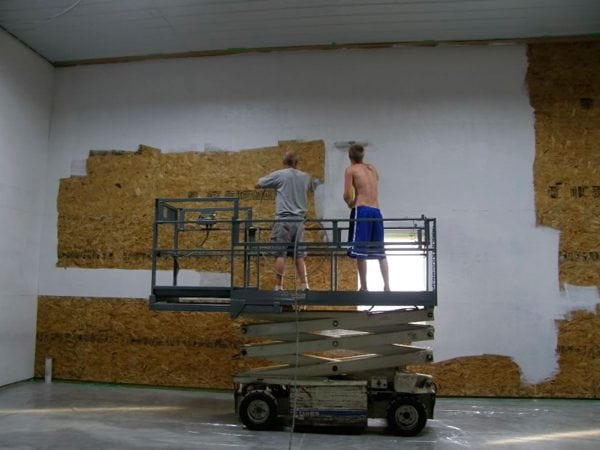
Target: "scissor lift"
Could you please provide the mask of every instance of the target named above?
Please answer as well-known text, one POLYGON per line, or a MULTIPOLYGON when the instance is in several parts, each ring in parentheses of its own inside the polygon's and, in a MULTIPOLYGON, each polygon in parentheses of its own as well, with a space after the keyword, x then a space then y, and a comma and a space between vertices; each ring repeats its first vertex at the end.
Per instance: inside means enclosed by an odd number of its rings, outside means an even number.
POLYGON ((386 418, 390 429, 398 435, 417 435, 433 415, 435 400, 435 387, 431 376, 406 371, 408 365, 429 363, 433 360, 432 351, 412 344, 434 339, 433 310, 437 302, 436 273, 436 219, 423 217, 384 220, 384 230, 410 238, 385 244, 388 257, 416 256, 426 270, 424 290, 393 292, 358 292, 338 289, 342 258, 347 259, 349 219, 305 220, 305 242, 296 242, 295 249, 304 247, 310 257, 319 258, 329 274, 327 282, 310 291, 272 291, 272 286, 263 286, 261 270, 273 264, 270 255, 279 246, 268 242, 269 231, 275 221, 253 219, 251 208, 240 207, 238 198, 220 198, 157 199, 153 235, 151 308, 155 310, 182 311, 218 311, 246 319, 240 331, 253 343, 241 346, 240 357, 250 360, 268 361, 270 365, 236 374, 234 378, 236 413, 249 429, 270 429, 284 424, 365 428, 369 418, 386 418), (229 284, 214 286, 201 286, 180 282, 181 269, 204 271, 207 260, 229 275, 229 284))

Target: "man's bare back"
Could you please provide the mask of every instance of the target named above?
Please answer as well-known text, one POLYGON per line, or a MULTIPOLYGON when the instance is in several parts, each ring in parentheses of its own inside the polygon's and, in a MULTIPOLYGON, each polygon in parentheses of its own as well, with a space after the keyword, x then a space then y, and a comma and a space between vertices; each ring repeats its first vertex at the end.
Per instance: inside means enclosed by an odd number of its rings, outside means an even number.
POLYGON ((378 181, 379 177, 376 169, 373 165, 369 164, 352 162, 351 166, 348 167, 345 172, 345 182, 344 199, 349 207, 362 206, 368 206, 378 208, 378 181))
POLYGON ((353 209, 350 217, 349 238, 352 245, 347 255, 356 258, 360 282, 360 290, 367 291, 367 259, 371 257, 378 259, 384 284, 384 291, 390 291, 388 262, 385 253, 383 220, 378 203, 378 173, 374 166, 370 164, 363 163, 364 147, 358 143, 349 147, 348 154, 351 164, 345 171, 344 199, 348 206, 353 209), (364 246, 369 242, 378 242, 376 246, 370 245, 364 246))

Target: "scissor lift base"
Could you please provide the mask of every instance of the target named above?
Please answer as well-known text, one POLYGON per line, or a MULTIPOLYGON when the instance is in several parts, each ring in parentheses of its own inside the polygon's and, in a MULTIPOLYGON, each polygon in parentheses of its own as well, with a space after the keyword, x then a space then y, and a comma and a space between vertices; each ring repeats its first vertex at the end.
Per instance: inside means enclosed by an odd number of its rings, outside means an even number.
POLYGON ((432 418, 435 401, 435 387, 430 376, 406 372, 407 365, 432 362, 431 350, 410 345, 412 341, 433 340, 433 327, 425 322, 433 320, 433 308, 412 308, 373 313, 353 311, 341 312, 312 311, 266 315, 252 315, 253 320, 265 320, 265 322, 242 325, 242 332, 246 337, 268 339, 265 343, 243 345, 240 353, 242 357, 271 361, 274 365, 239 373, 234 377, 236 412, 247 427, 254 429, 267 429, 292 420, 298 425, 352 427, 365 428, 369 417, 385 417, 394 433, 405 435, 416 435, 425 425, 427 418, 432 418))

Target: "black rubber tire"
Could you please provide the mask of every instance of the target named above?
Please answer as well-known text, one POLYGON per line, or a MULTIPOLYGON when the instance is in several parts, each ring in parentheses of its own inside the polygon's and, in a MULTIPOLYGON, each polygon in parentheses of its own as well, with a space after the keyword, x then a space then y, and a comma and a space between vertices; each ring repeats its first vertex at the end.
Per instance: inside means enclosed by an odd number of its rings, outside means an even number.
POLYGON ((407 397, 397 397, 390 402, 387 413, 387 420, 390 431, 399 436, 415 436, 420 433, 425 426, 427 421, 427 414, 424 406, 418 399, 406 396, 407 397))
POLYGON ((255 430, 266 430, 275 429, 277 422, 277 401, 271 393, 261 390, 255 390, 248 393, 241 401, 239 407, 239 416, 242 422, 248 429, 255 430))

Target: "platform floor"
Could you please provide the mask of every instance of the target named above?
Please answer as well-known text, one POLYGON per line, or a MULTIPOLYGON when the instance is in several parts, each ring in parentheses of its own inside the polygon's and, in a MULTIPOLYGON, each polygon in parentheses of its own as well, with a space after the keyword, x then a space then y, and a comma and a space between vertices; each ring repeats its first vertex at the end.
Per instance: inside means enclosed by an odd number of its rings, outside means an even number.
POLYGON ((401 438, 385 433, 383 420, 370 419, 368 431, 358 435, 328 432, 318 429, 292 433, 287 429, 265 432, 250 432, 240 424, 233 412, 233 395, 228 392, 147 388, 92 384, 28 381, 0 388, 0 449, 78 449, 261 449, 308 449, 312 450, 389 449, 600 449, 600 400, 558 400, 439 398, 436 408, 436 420, 430 420, 420 436, 412 438, 401 438))

